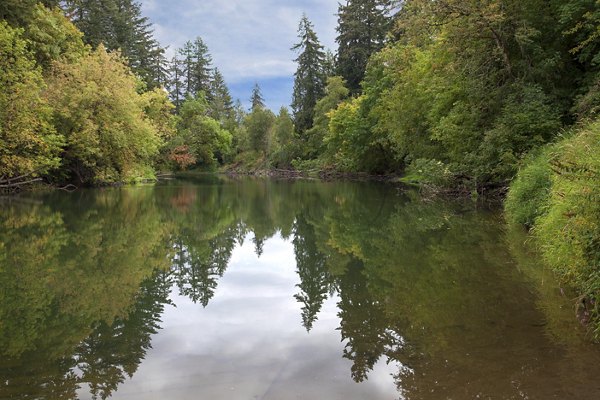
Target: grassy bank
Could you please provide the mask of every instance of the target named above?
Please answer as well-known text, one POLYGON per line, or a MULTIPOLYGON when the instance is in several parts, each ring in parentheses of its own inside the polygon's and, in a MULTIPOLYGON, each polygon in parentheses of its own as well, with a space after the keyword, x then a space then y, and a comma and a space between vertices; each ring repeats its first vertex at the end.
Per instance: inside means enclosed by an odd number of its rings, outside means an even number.
POLYGON ((545 260, 558 274, 566 284, 574 286, 581 296, 578 302, 578 310, 590 327, 596 339, 600 339, 600 311, 598 305, 600 294, 600 120, 582 125, 558 142, 543 149, 533 156, 519 174, 511 186, 505 206, 507 219, 512 223, 524 225, 529 229, 539 245, 545 260))

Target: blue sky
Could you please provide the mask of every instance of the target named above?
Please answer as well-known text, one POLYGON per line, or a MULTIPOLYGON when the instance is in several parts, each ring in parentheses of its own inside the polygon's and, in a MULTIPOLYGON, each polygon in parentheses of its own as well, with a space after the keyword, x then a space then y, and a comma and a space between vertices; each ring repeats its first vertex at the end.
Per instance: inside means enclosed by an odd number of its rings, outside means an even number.
POLYGON ((335 43, 338 0, 301 0, 295 1, 251 0, 141 0, 143 14, 151 19, 154 26, 155 36, 163 46, 169 46, 168 54, 170 58, 185 41, 200 36, 208 46, 213 59, 213 64, 221 70, 230 88, 233 98, 239 98, 247 108, 252 88, 256 82, 260 85, 268 107, 276 111, 282 106, 290 106, 294 75, 296 66, 293 60, 296 56, 290 49, 298 40, 297 35, 298 23, 304 11, 314 25, 321 42, 325 47, 335 50, 335 43))

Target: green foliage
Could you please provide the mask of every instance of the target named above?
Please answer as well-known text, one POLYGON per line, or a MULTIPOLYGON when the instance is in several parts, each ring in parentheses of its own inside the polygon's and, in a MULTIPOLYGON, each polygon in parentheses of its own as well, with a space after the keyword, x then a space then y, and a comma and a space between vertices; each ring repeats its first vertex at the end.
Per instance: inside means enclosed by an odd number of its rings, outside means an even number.
POLYGON ((338 35, 335 41, 339 44, 337 66, 338 72, 348 84, 351 93, 355 94, 360 92, 361 86, 369 59, 372 54, 380 50, 383 46, 391 24, 391 19, 389 15, 391 2, 387 0, 348 0, 344 4, 339 2, 338 13, 338 24, 337 28, 338 35))
POLYGON ((362 146, 364 140, 362 140, 366 133, 366 128, 362 123, 359 113, 359 108, 364 98, 360 97, 355 99, 342 103, 333 111, 329 115, 330 120, 329 125, 329 131, 323 140, 326 146, 325 159, 342 171, 355 171, 359 170, 360 164, 360 158, 363 152, 366 148, 362 146))
POLYGON ((188 97, 181 107, 178 126, 178 135, 182 144, 189 146, 189 150, 199 165, 209 169, 216 167, 218 162, 222 162, 231 153, 232 136, 230 132, 222 128, 219 122, 207 116, 208 112, 208 105, 206 101, 203 97, 195 98, 188 97))
POLYGON ((485 132, 484 141, 479 148, 475 160, 474 172, 477 179, 499 182, 510 179, 515 175, 518 162, 531 150, 547 143, 561 131, 560 115, 540 87, 518 84, 510 88, 511 93, 507 97, 491 129, 485 132))
POLYGON ((344 100, 348 97, 349 91, 345 86, 342 78, 337 76, 328 78, 324 96, 317 102, 314 108, 314 112, 313 127, 308 130, 305 135, 306 139, 306 143, 304 144, 305 158, 315 158, 324 152, 325 148, 323 141, 328 131, 330 118, 329 113, 336 108, 344 100))
POLYGON ((177 97, 181 91, 184 97, 195 97, 203 95, 210 100, 211 80, 211 66, 212 60, 208 48, 200 36, 193 41, 187 41, 182 48, 178 49, 178 56, 182 58, 174 60, 175 67, 174 88, 176 92, 173 97, 177 97), (178 85, 182 85, 180 89, 178 85))
POLYGON ((552 174, 549 157, 552 150, 550 146, 535 154, 531 154, 525 162, 523 167, 519 172, 517 176, 511 184, 504 206, 507 220, 512 223, 523 225, 530 228, 534 226, 536 220, 546 212, 552 185, 551 176, 552 174))
POLYGON ((600 296, 600 161, 600 122, 596 121, 582 126, 571 135, 564 138, 556 144, 546 147, 531 158, 519 174, 511 186, 506 203, 506 214, 509 221, 522 224, 533 228, 533 232, 545 260, 569 285, 573 285, 587 302, 589 309, 583 311, 591 313, 591 323, 596 338, 600 337, 600 311, 597 305, 597 300, 600 296))
MULTIPOLYGON (((478 2, 412 0, 405 3, 397 18, 398 40, 372 56, 362 83, 363 99, 344 123, 339 117, 331 126, 330 138, 344 136, 349 142, 356 141, 355 148, 346 152, 340 159, 354 158, 351 168, 370 171, 395 171, 418 159, 438 160, 448 166, 458 179, 449 180, 454 184, 482 187, 506 184, 515 174, 520 161, 529 151, 550 141, 559 133, 569 108, 569 96, 573 96, 574 81, 566 77, 572 69, 566 49, 560 46, 561 33, 551 23, 553 16, 548 13, 539 13, 540 3, 536 0, 524 2, 510 1, 505 4, 496 1, 478 2)), ((343 142, 335 141, 337 148, 343 148, 343 142)))
POLYGON ((251 106, 250 111, 253 111, 259 109, 265 108, 264 98, 261 91, 260 86, 256 82, 253 88, 250 100, 251 106))
POLYGON ((216 120, 221 122, 222 125, 232 126, 235 122, 235 115, 234 104, 230 93, 223 76, 218 68, 214 68, 211 76, 210 89, 210 99, 211 117, 216 120))
POLYGON ((294 133, 294 124, 291 116, 287 108, 282 107, 274 122, 273 131, 273 138, 270 153, 271 153, 270 158, 272 165, 279 168, 287 168, 291 166, 291 162, 296 156, 298 152, 298 143, 294 133))
POLYGON ((325 163, 341 171, 354 172, 385 173, 393 168, 393 163, 390 159, 389 144, 376 134, 372 128, 375 124, 374 119, 371 114, 373 98, 365 93, 359 97, 340 103, 336 109, 328 113, 329 123, 329 131, 324 138, 325 150, 323 158, 325 163))
POLYGON ((274 114, 269 110, 259 107, 253 109, 251 113, 246 116, 243 123, 248 139, 249 149, 266 154, 270 148, 272 142, 273 128, 276 118, 274 114))
POLYGON ((164 54, 164 50, 153 36, 150 20, 141 14, 141 3, 134 0, 79 0, 66 2, 65 7, 77 27, 83 32, 85 42, 95 48, 101 45, 111 51, 120 51, 132 70, 150 89, 162 86, 166 83, 167 64, 164 54))
POLYGON ((594 122, 581 128, 577 134, 558 143, 550 154, 550 164, 552 168, 552 187, 547 213, 537 220, 534 232, 540 243, 546 261, 566 279, 576 285, 584 295, 592 300, 593 326, 596 337, 600 337, 600 313, 597 304, 600 297, 600 157, 600 122, 594 122))
POLYGON ((156 121, 150 119, 143 113, 148 104, 147 99, 137 93, 139 82, 117 54, 108 54, 102 45, 97 50, 82 58, 75 64, 64 62, 56 63, 49 80, 49 85, 46 97, 54 105, 54 120, 58 132, 66 138, 66 144, 63 155, 65 172, 82 183, 108 183, 133 180, 140 177, 151 177, 151 162, 158 152, 162 140, 155 126, 156 121))
POLYGON ((428 184, 444 188, 452 187, 455 180, 455 176, 445 164, 437 160, 421 159, 413 160, 406 169, 406 174, 402 179, 402 181, 410 183, 428 184))
POLYGON ((322 46, 319 41, 312 24, 308 19, 306 15, 303 15, 298 30, 298 36, 300 41, 291 49, 299 53, 295 61, 298 65, 295 75, 292 105, 296 132, 299 133, 302 140, 307 141, 305 137, 305 132, 313 126, 314 110, 317 101, 324 95, 327 76, 325 70, 326 56, 322 46))
POLYGON ((52 102, 41 96, 45 86, 40 68, 36 66, 33 54, 27 48, 27 43, 22 37, 23 30, 11 28, 5 21, 0 21, 0 181, 30 173, 43 174, 60 165, 59 153, 64 142, 62 132, 57 133, 52 124, 52 102))
POLYGON ((28 40, 29 46, 34 53, 37 64, 41 66, 45 72, 50 69, 53 61, 63 59, 74 61, 85 54, 87 50, 83 43, 83 35, 63 14, 58 7, 50 10, 38 3, 33 9, 32 14, 24 32, 24 38, 28 40))

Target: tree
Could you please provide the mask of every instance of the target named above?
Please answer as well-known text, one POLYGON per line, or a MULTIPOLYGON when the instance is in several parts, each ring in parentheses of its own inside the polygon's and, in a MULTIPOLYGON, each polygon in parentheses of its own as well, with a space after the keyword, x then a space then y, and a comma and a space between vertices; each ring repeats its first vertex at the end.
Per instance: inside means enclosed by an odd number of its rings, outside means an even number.
POLYGON ((119 50, 133 70, 146 84, 150 88, 162 86, 166 79, 166 63, 164 57, 164 50, 154 38, 150 21, 141 14, 141 4, 133 0, 81 0, 68 2, 66 9, 76 25, 84 34, 84 41, 95 48, 102 44, 110 51, 119 50))
POLYGON ((169 100, 167 92, 163 89, 156 88, 154 90, 143 93, 141 96, 144 114, 148 121, 152 124, 163 144, 170 140, 176 134, 176 117, 172 114, 176 106, 169 100))
POLYGON ((0 20, 4 20, 13 27, 24 27, 28 25, 32 18, 38 4, 46 7, 53 8, 58 6, 60 2, 59 0, 45 0, 41 1, 37 0, 3 0, 0 4, 0 20))
POLYGON ((212 118, 224 124, 228 121, 235 119, 233 99, 232 98, 223 76, 218 68, 214 68, 212 72, 210 84, 210 104, 211 112, 210 114, 212 118))
POLYGON ((176 112, 179 112, 181 105, 185 98, 185 90, 186 88, 184 79, 185 73, 183 61, 176 56, 171 59, 169 71, 170 78, 168 82, 168 86, 170 97, 174 104, 176 108, 176 112))
POLYGON ((301 135, 307 130, 311 128, 313 123, 314 107, 324 93, 326 76, 325 71, 325 64, 326 56, 311 23, 306 15, 303 15, 298 28, 298 36, 300 41, 291 49, 299 54, 295 61, 298 65, 295 76, 292 106, 295 124, 296 132, 301 135))
POLYGON ((281 107, 280 111, 276 118, 273 129, 273 144, 271 147, 271 159, 273 164, 277 167, 281 167, 286 168, 290 166, 292 161, 298 152, 297 147, 296 139, 294 135, 294 127, 293 120, 287 108, 281 107))
POLYGON ((102 183, 129 180, 145 176, 152 176, 151 162, 158 153, 161 137, 154 123, 145 115, 144 108, 147 104, 143 97, 137 93, 139 82, 116 52, 109 54, 101 44, 95 51, 80 59, 78 63, 57 62, 49 79, 49 87, 45 97, 54 104, 54 119, 57 131, 67 139, 63 155, 64 173, 82 183, 102 183))
POLYGON ((323 303, 328 297, 333 280, 326 266, 328 256, 317 249, 315 227, 308 223, 304 217, 300 216, 296 221, 294 225, 294 237, 293 241, 297 267, 296 271, 300 278, 300 283, 295 286, 301 291, 293 296, 302 306, 302 323, 307 332, 311 330, 314 322, 317 320, 319 311, 321 310, 323 303))
POLYGON ((27 50, 27 42, 21 37, 23 30, 11 28, 5 21, 0 21, 0 91, 0 185, 7 184, 6 179, 25 175, 42 174, 60 165, 59 153, 64 143, 62 134, 56 132, 52 124, 52 111, 49 100, 41 96, 45 86, 40 68, 36 66, 33 54, 27 50))
POLYGON ((173 72, 181 77, 183 91, 185 96, 197 97, 202 93, 207 100, 212 100, 211 88, 212 76, 212 72, 211 68, 212 60, 208 48, 201 37, 197 37, 193 42, 188 40, 177 52, 182 59, 172 62, 173 72))
POLYGON ((41 4, 37 4, 32 8, 30 18, 27 22, 22 36, 28 41, 28 46, 34 54, 37 64, 42 67, 43 71, 49 70, 53 62, 62 58, 74 62, 80 57, 86 54, 87 50, 82 39, 83 35, 63 14, 59 8, 48 9, 41 4))
POLYGON ((194 81, 193 76, 194 64, 193 43, 188 40, 177 52, 180 57, 181 55, 182 77, 183 83, 184 97, 191 96, 195 96, 194 89, 194 81))
POLYGON ((363 79, 369 58, 374 53, 383 48, 386 36, 391 26, 389 15, 390 0, 347 0, 345 5, 340 4, 338 11, 337 42, 339 46, 337 62, 338 73, 344 78, 352 95, 360 92, 360 84, 363 79))
POLYGON ((264 98, 261 92, 260 86, 256 82, 253 88, 250 100, 251 103, 251 107, 250 111, 252 111, 260 109, 265 108, 264 99, 264 98))
POLYGON ((317 102, 314 109, 314 116, 313 127, 306 132, 307 141, 305 151, 307 158, 315 158, 324 152, 324 138, 327 134, 329 129, 329 123, 330 119, 329 115, 332 110, 336 109, 339 104, 348 97, 349 91, 345 86, 343 79, 338 76, 328 78, 324 97, 317 102))
POLYGON ((246 117, 243 124, 247 134, 250 148, 255 151, 260 152, 267 153, 271 142, 272 128, 275 121, 275 117, 271 111, 263 108, 257 107, 249 114, 246 117))
MULTIPOLYGON (((223 129, 218 122, 208 116, 208 105, 204 97, 195 98, 188 97, 182 105, 180 113, 180 117, 178 125, 178 138, 181 145, 189 146, 189 150, 199 165, 210 168, 214 167, 218 161, 222 161, 230 153, 231 149, 232 137, 231 133, 223 129)), ((175 143, 179 143, 176 139, 175 143)))
POLYGON ((204 93, 208 101, 212 101, 211 84, 211 70, 212 58, 209 53, 208 47, 204 42, 201 37, 197 37, 193 43, 193 61, 191 75, 192 82, 191 84, 192 92, 196 97, 200 93, 204 93))

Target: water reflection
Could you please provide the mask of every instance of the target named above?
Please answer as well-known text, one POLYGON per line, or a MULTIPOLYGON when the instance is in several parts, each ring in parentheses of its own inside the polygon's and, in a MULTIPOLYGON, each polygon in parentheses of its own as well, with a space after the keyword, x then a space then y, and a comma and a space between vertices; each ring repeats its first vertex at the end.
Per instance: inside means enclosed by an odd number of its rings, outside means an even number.
POLYGON ((155 186, 47 194, 34 200, 3 200, 0 227, 0 398, 95 399, 138 393, 159 371, 169 376, 171 392, 158 392, 157 397, 266 398, 389 398, 388 384, 399 398, 418 399, 491 397, 496 398, 590 398, 600 395, 592 367, 600 365, 599 348, 588 343, 549 273, 541 268, 518 232, 505 232, 499 215, 463 202, 423 202, 415 194, 399 194, 395 187, 373 184, 208 179, 155 186), (171 365, 165 372, 158 360, 171 365), (235 395, 230 389, 237 378, 235 395))

